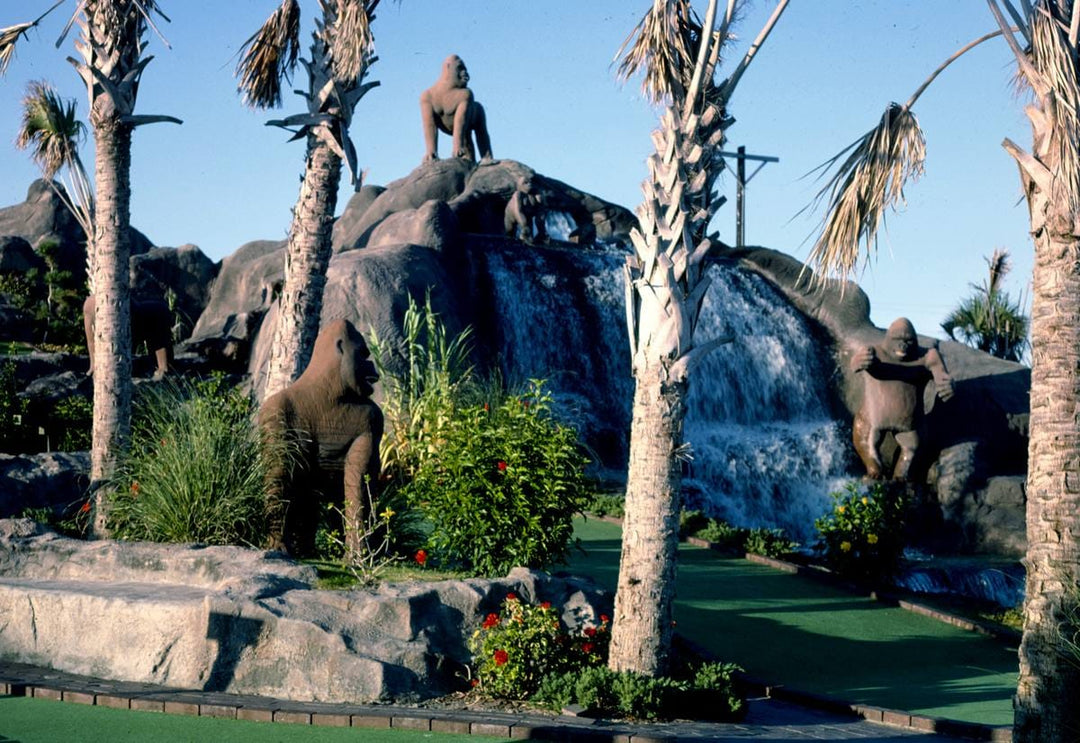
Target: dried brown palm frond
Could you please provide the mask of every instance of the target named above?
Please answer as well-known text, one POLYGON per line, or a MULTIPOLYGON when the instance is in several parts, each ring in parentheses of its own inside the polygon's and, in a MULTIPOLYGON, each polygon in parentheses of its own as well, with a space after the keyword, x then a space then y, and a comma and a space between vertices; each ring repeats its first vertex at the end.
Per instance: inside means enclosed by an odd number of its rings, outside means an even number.
POLYGON ((27 87, 27 91, 22 100, 23 108, 20 127, 16 139, 16 146, 21 149, 30 148, 30 156, 40 168, 46 180, 51 180, 64 167, 72 165, 78 160, 78 144, 85 136, 85 125, 76 116, 76 105, 74 101, 62 99, 50 85, 43 81, 31 81, 27 87))
POLYGON ((616 60, 621 58, 617 70, 618 77, 624 80, 643 71, 642 92, 654 103, 661 103, 688 86, 695 64, 696 38, 700 38, 701 25, 688 0, 653 0, 652 7, 635 27, 616 53, 616 60))
POLYGON ((262 27, 241 46, 240 57, 235 74, 239 78, 238 89, 245 104, 254 108, 269 108, 279 106, 282 100, 282 81, 291 79, 291 73, 295 68, 299 52, 300 9, 297 0, 283 0, 282 4, 264 23, 262 27))
POLYGON ((850 153, 819 193, 817 199, 828 197, 828 208, 822 231, 810 255, 810 263, 838 272, 844 278, 854 273, 864 243, 869 254, 876 250, 877 234, 887 208, 903 204, 903 187, 909 178, 917 179, 922 173, 925 156, 925 140, 916 118, 909 108, 893 103, 888 107, 877 126, 857 141, 836 155, 824 167, 830 167, 846 153, 850 153))
POLYGON ((1032 49, 1031 64, 1042 81, 1032 81, 1034 88, 1049 91, 1048 104, 1044 106, 1045 113, 1050 115, 1055 132, 1051 139, 1056 151, 1053 158, 1057 163, 1057 176, 1053 181, 1055 192, 1051 197, 1067 199, 1072 212, 1080 211, 1080 81, 1077 68, 1077 43, 1070 41, 1067 23, 1063 29, 1061 20, 1042 13, 1035 13, 1031 23, 1032 49))
POLYGON ((1011 263, 1009 259, 1009 252, 1003 248, 996 248, 990 257, 985 259, 988 266, 988 283, 986 289, 986 294, 991 294, 995 293, 1000 289, 1002 281, 1011 269, 1011 263))
POLYGON ((329 21, 329 15, 326 11, 329 6, 334 12, 333 23, 328 23, 325 27, 327 45, 331 52, 335 77, 340 80, 352 81, 358 78, 369 62, 373 50, 374 40, 371 24, 374 19, 373 13, 380 0, 320 0, 329 21))
POLYGON ((66 0, 58 0, 33 21, 18 24, 0 29, 0 75, 5 74, 8 66, 14 54, 16 44, 29 30, 35 27, 50 13, 66 0))

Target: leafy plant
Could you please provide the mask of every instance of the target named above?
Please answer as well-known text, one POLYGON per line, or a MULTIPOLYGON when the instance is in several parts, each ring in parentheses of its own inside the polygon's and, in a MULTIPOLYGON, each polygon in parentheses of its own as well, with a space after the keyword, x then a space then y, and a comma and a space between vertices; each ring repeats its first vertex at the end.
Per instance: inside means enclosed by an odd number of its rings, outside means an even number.
POLYGON ((602 616, 600 625, 590 624, 572 631, 562 626, 557 610, 547 602, 532 606, 511 593, 506 597, 499 614, 489 613, 470 639, 469 646, 473 656, 475 684, 481 692, 493 697, 516 699, 528 699, 536 693, 544 679, 568 671, 579 674, 583 669, 600 667, 606 662, 609 637, 607 616, 602 616))
POLYGON ((773 558, 781 558, 794 552, 799 548, 799 544, 789 539, 782 529, 774 529, 756 528, 750 530, 747 534, 744 546, 746 552, 773 558))
POLYGON ((686 536, 693 536, 715 544, 725 551, 740 553, 748 552, 769 557, 780 558, 798 550, 799 544, 789 539, 783 529, 771 529, 761 528, 749 529, 734 526, 723 520, 705 516, 702 512, 694 510, 684 511, 681 517, 681 532, 686 536))
POLYGON ((1023 298, 1014 301, 1008 293, 1002 291, 1001 286, 1004 276, 1010 271, 1009 252, 1003 249, 996 249, 990 257, 985 259, 988 267, 988 279, 981 285, 972 285, 974 292, 951 311, 941 325, 951 338, 1000 358, 1012 361, 1021 361, 1028 346, 1027 338, 1030 322, 1023 310, 1023 298))
POLYGON ((252 422, 253 406, 246 394, 235 388, 229 388, 221 376, 195 384, 175 384, 151 388, 142 394, 134 407, 130 452, 118 463, 116 473, 109 482, 111 506, 109 512, 110 528, 118 538, 170 542, 259 545, 266 539, 264 485, 267 457, 288 454, 264 451, 256 426, 252 422))
POLYGON ((12 453, 21 452, 28 437, 23 418, 27 411, 27 400, 18 396, 19 389, 17 380, 15 363, 9 359, 0 369, 0 451, 12 453))
POLYGON ((599 517, 609 516, 619 518, 623 516, 625 504, 625 497, 622 495, 599 493, 595 493, 587 509, 587 511, 599 517))
POLYGON ((857 483, 850 482, 843 491, 831 494, 834 504, 832 512, 815 520, 815 525, 820 537, 818 547, 827 565, 840 574, 853 579, 875 582, 891 578, 899 566, 904 546, 903 536, 906 506, 902 489, 875 482, 863 492, 857 483))
POLYGON ((424 459, 405 490, 433 527, 427 545, 440 562, 482 575, 502 575, 514 566, 545 567, 566 558, 573 532, 572 517, 587 506, 593 487, 584 472, 587 462, 573 429, 558 423, 552 415, 552 398, 535 379, 523 394, 508 394, 501 402, 457 410, 443 428, 437 456, 424 459))
POLYGON ((92 424, 93 404, 91 399, 76 395, 61 400, 56 404, 50 417, 50 424, 58 430, 58 449, 62 451, 86 451, 90 449, 92 444, 92 424))

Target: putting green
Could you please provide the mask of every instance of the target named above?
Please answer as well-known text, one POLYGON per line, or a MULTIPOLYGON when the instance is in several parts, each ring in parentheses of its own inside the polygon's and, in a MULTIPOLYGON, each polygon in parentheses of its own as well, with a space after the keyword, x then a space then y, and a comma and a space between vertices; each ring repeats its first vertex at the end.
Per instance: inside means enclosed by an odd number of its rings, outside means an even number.
POLYGON ((218 740, 241 743, 273 741, 277 743, 331 743, 362 740, 366 743, 410 743, 417 741, 440 743, 495 740, 484 736, 460 735, 405 730, 337 728, 306 725, 230 720, 139 711, 132 711, 23 697, 0 697, 0 741, 17 741, 21 743, 48 743, 77 740, 81 743, 129 743, 218 740))
MULTIPOLYGON (((958 720, 995 725, 1012 724, 1011 702, 1018 674, 1017 647, 797 576, 683 544, 679 552, 678 593, 675 612, 679 632, 725 659, 740 664, 749 674, 768 682, 859 703, 958 720)), ((593 519, 577 521, 575 532, 585 551, 572 557, 570 571, 590 576, 613 590, 617 581, 621 527, 593 519)))

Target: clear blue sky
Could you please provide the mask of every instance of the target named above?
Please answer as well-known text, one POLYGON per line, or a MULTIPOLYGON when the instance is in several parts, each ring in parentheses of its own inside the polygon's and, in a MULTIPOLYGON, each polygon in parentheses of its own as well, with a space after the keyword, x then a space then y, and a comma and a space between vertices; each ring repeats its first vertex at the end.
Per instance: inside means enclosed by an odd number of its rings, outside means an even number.
MULTIPOLYGON (((383 83, 360 102, 351 132, 368 182, 382 184, 410 173, 424 153, 416 99, 436 79, 444 57, 455 52, 467 62, 475 95, 486 107, 495 157, 519 160, 541 172, 631 208, 637 205, 656 114, 639 94, 637 81, 618 84, 610 60, 648 5, 648 0, 456 0, 383 0, 374 23, 378 55, 370 77, 383 83)), ((820 214, 795 216, 818 188, 805 174, 875 124, 888 100, 904 101, 933 69, 958 47, 995 27, 984 0, 794 0, 733 98, 729 147, 781 158, 758 173, 748 191, 747 240, 805 258, 820 214)), ((303 166, 304 146, 264 121, 302 110, 302 99, 288 95, 282 112, 253 112, 240 105, 232 76, 237 48, 277 6, 277 0, 160 0, 172 23, 161 25, 172 49, 153 37, 149 50, 156 56, 143 77, 137 112, 178 116, 184 125, 155 124, 135 132, 132 220, 157 245, 197 244, 216 261, 252 239, 285 237, 303 166)), ((1007 285, 1012 294, 1027 293, 1033 256, 1016 167, 1000 145, 1006 135, 1026 147, 1031 136, 1011 84, 1012 60, 1004 43, 996 39, 954 64, 915 107, 927 135, 928 160, 925 178, 908 189, 908 207, 889 218, 877 258, 859 280, 873 302, 873 321, 882 326, 905 313, 924 334, 941 336, 940 319, 986 273, 983 258, 998 246, 1011 250, 1015 268, 1007 285)), ((47 79, 86 110, 85 90, 64 57, 74 54, 71 37, 58 51, 53 45, 75 1, 70 0, 22 43, 0 87, 0 141, 13 142, 18 125, 19 101, 28 80, 47 79)), ((0 145, 0 206, 21 202, 36 172, 24 152, 0 145)), ((0 27, 29 19, 51 4, 51 0, 2 0, 0 27)), ((775 0, 755 0, 740 26, 739 56, 776 4, 775 0)), ((730 199, 714 223, 724 240, 734 243, 734 180, 727 175, 722 183, 730 199)), ((305 40, 317 2, 302 0, 305 40)), ((351 188, 345 184, 338 205, 343 208, 351 188)))

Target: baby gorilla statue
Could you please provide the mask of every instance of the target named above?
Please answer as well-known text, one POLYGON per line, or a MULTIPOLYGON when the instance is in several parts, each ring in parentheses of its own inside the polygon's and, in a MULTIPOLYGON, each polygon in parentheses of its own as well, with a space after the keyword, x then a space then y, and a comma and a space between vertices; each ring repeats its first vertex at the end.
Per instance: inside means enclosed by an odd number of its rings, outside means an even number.
POLYGON ((308 556, 314 551, 321 502, 343 503, 346 550, 352 556, 360 550, 367 508, 372 504, 380 470, 379 449, 384 424, 382 411, 370 398, 377 375, 367 344, 352 324, 345 320, 337 320, 324 327, 318 335, 309 365, 293 384, 264 401, 258 421, 270 450, 271 465, 267 478, 267 503, 271 549, 282 549, 294 556, 308 556))
POLYGON ((437 82, 421 94, 420 101, 421 114, 426 148, 424 162, 437 159, 437 144, 438 130, 450 135, 452 139, 451 156, 476 161, 477 150, 482 160, 491 160, 492 154, 484 107, 474 100, 472 92, 467 86, 469 76, 464 63, 457 55, 451 55, 444 62, 441 76, 437 82), (475 148, 473 142, 473 133, 476 141, 475 148))
POLYGON ((891 477, 896 480, 907 480, 920 444, 920 428, 924 415, 924 387, 933 379, 937 397, 943 401, 949 400, 955 392, 948 371, 937 349, 920 347, 912 324, 907 318, 898 318, 889 327, 884 338, 879 344, 861 349, 852 359, 852 370, 866 374, 862 405, 855 417, 853 429, 854 445, 867 470, 867 479, 882 479, 884 467, 881 448, 887 434, 893 434, 901 452, 891 477))

